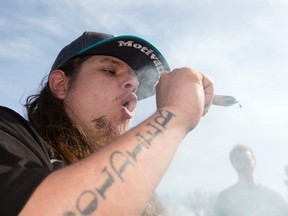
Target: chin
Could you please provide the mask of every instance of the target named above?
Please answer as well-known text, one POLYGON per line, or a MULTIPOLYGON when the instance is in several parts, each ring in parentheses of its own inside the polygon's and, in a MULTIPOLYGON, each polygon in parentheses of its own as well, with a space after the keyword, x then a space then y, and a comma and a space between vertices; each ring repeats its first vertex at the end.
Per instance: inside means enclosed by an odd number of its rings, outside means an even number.
POLYGON ((115 126, 116 130, 116 134, 118 134, 118 136, 119 136, 123 134, 127 131, 130 124, 130 120, 129 122, 122 123, 116 127, 115 126))

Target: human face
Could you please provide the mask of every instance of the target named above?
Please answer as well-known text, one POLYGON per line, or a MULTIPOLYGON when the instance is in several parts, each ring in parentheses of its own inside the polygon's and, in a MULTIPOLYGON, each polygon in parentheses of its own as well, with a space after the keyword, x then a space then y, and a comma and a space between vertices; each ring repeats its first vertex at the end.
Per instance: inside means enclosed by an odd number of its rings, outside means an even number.
POLYGON ((248 150, 244 150, 246 151, 239 151, 233 160, 233 166, 234 166, 236 170, 241 171, 253 171, 256 165, 256 162, 254 156, 252 152, 248 150))
POLYGON ((67 92, 64 101, 66 112, 73 122, 87 135, 96 139, 99 133, 97 135, 97 119, 101 118, 108 122, 114 130, 115 135, 119 135, 126 131, 134 115, 137 102, 136 92, 138 88, 139 84, 134 71, 124 62, 117 58, 97 55, 90 58, 82 64, 76 77, 67 92))

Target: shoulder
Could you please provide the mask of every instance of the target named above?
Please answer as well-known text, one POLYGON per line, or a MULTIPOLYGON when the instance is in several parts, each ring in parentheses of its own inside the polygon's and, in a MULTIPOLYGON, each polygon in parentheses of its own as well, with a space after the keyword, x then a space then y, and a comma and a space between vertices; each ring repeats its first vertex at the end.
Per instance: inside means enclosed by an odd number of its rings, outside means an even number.
POLYGON ((288 215, 288 206, 287 202, 279 193, 272 189, 264 186, 259 186, 259 188, 258 188, 261 199, 261 203, 267 203, 267 207, 268 205, 274 212, 273 216, 274 215, 278 215, 284 216, 288 215), (277 214, 276 213, 277 211, 277 214))
POLYGON ((262 185, 259 185, 258 188, 258 192, 264 195, 268 195, 277 197, 281 197, 276 191, 272 189, 262 185))
POLYGON ((235 184, 225 189, 219 193, 219 197, 224 198, 224 197, 228 197, 230 196, 239 190, 239 188, 237 184, 235 184))
POLYGON ((53 169, 50 163, 45 144, 29 124, 27 120, 14 111, 6 107, 0 106, 0 186, 0 209, 1 215, 17 215, 23 207, 35 189, 43 180, 46 176, 50 174, 53 169))
POLYGON ((26 119, 25 119, 20 115, 16 112, 6 107, 0 106, 0 130, 7 132, 5 133, 13 134, 18 131, 22 129, 22 130, 24 129, 30 132, 32 132, 31 128, 28 123, 26 119))
POLYGON ((258 189, 262 196, 263 196, 267 197, 271 199, 284 201, 284 198, 278 193, 274 190, 265 186, 261 185, 259 185, 258 189))
POLYGON ((29 158, 33 159, 41 165, 50 167, 50 163, 48 159, 48 153, 45 144, 41 138, 29 124, 26 119, 16 112, 6 107, 0 106, 0 148, 2 153, 8 156, 9 155, 18 158, 29 158))
MULTIPOLYGON (((1 106, 0 107, 0 117, 1 123, 3 122, 2 121, 7 123, 12 120, 16 121, 20 121, 20 122, 24 120, 25 122, 25 119, 23 117, 13 110, 7 107, 1 106)), ((4 124, 0 124, 2 125, 4 124)))

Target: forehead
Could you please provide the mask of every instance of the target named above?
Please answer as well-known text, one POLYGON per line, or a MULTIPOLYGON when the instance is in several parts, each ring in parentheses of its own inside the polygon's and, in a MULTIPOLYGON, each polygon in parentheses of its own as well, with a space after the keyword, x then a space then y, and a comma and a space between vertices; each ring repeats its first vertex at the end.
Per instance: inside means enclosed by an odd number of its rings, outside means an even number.
POLYGON ((94 55, 96 56, 91 56, 91 59, 90 57, 89 62, 91 62, 101 64, 110 64, 114 65, 118 67, 128 67, 132 70, 129 65, 120 59, 116 58, 116 57, 101 55, 94 55))

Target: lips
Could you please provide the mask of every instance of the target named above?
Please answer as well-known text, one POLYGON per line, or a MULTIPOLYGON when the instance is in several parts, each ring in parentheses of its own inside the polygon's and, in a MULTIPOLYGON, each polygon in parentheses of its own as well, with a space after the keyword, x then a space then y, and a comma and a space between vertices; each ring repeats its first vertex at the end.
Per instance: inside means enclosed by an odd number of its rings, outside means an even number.
POLYGON ((128 118, 132 118, 137 104, 137 100, 138 100, 136 95, 133 93, 128 93, 124 95, 121 101, 121 105, 123 109, 124 113, 128 118))

